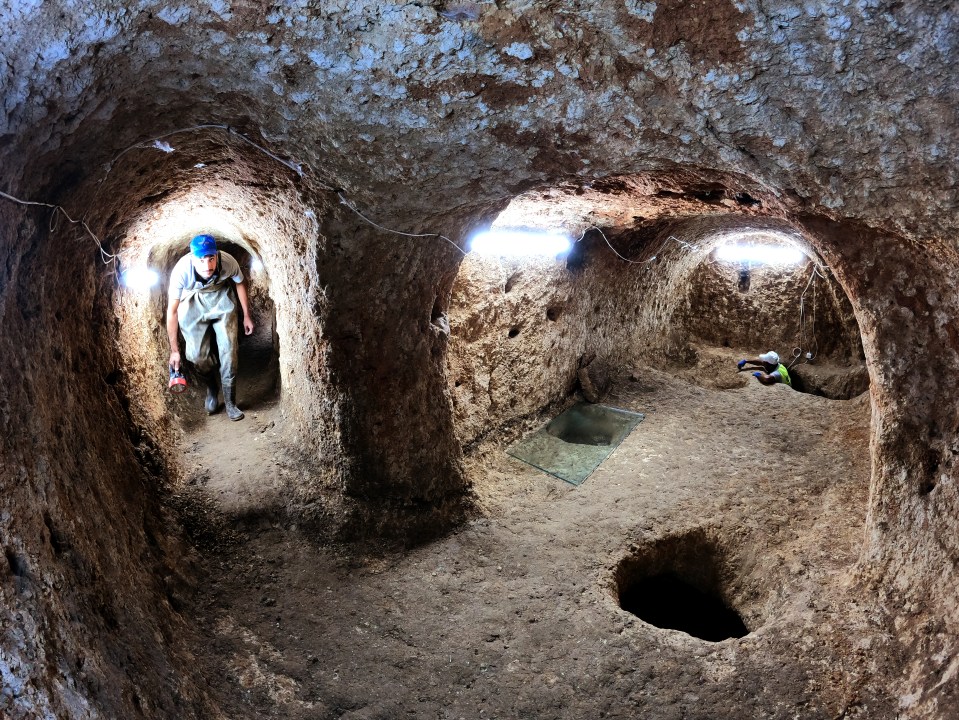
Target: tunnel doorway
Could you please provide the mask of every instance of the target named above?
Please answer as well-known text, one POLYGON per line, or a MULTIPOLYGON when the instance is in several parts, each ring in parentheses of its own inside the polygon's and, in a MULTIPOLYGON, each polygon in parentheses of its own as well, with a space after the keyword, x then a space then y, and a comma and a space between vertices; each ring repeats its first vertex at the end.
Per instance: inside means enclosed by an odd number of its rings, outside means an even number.
POLYGON ((724 390, 742 387, 753 381, 752 372, 735 373, 737 361, 774 350, 787 370, 793 390, 832 399, 850 399, 863 393, 870 386, 859 327, 850 301, 829 268, 818 259, 802 238, 780 231, 725 231, 709 238, 704 256, 688 270, 673 318, 672 336, 683 339, 671 345, 672 359, 697 368, 689 378, 724 390))
MULTIPOLYGON (((239 243, 218 238, 217 246, 219 251, 228 253, 236 259, 247 282, 249 305, 254 323, 254 332, 248 336, 244 334, 241 311, 238 332, 238 363, 236 383, 237 405, 246 412, 274 404, 280 398, 280 346, 276 323, 276 308, 270 293, 270 279, 268 270, 254 252, 239 243)), ((155 247, 149 254, 149 265, 159 269, 161 280, 154 294, 154 315, 161 354, 168 350, 166 327, 167 290, 171 271, 176 262, 188 252, 188 248, 178 245, 155 247)), ((207 416, 204 406, 206 387, 204 381, 189 362, 183 362, 189 388, 180 397, 167 399, 184 430, 190 430, 202 423, 207 416)), ((223 402, 221 393, 217 414, 223 414, 223 402)), ((181 332, 181 352, 183 343, 181 332)))

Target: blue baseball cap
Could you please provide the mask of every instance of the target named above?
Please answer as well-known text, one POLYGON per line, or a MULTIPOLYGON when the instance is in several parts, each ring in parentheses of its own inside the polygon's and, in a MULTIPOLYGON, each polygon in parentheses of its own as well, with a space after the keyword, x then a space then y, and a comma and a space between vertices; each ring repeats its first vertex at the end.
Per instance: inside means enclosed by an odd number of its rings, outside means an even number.
POLYGON ((191 241, 190 246, 192 254, 197 258, 201 258, 217 254, 217 248, 215 239, 211 235, 204 234, 194 237, 191 241))

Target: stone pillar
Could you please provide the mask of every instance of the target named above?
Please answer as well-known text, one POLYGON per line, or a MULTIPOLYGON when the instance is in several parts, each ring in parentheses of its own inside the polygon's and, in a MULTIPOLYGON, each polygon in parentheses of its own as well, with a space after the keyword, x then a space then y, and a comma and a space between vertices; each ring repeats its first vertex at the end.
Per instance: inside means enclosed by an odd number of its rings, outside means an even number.
POLYGON ((873 435, 871 444, 873 469, 862 566, 864 577, 872 583, 904 652, 917 659, 915 675, 904 679, 901 695, 916 696, 916 706, 934 708, 945 687, 938 672, 929 672, 928 657, 956 657, 959 647, 959 604, 955 588, 959 585, 959 501, 957 460, 959 453, 959 406, 955 401, 959 363, 959 259, 954 249, 933 238, 921 244, 861 226, 805 218, 810 233, 822 239, 824 258, 836 273, 852 301, 860 325, 867 364, 872 381, 873 435))
POLYGON ((331 219, 324 229, 328 251, 320 260, 320 279, 329 302, 323 331, 329 344, 329 374, 344 452, 344 490, 359 511, 357 533, 371 532, 371 523, 387 534, 405 527, 414 534, 434 531, 458 519, 466 486, 460 460, 462 455, 453 431, 452 410, 444 364, 449 332, 446 310, 460 252, 439 238, 411 238, 387 235, 342 214, 331 219))

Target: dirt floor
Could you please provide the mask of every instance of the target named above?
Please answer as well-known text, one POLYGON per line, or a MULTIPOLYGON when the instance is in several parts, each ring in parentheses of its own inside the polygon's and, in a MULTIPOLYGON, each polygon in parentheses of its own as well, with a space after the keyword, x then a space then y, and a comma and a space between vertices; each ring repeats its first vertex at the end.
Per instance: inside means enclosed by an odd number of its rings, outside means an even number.
POLYGON ((513 459, 492 443, 468 459, 479 511, 471 521, 442 539, 411 550, 373 556, 319 545, 283 517, 283 487, 304 469, 287 460, 282 443, 284 424, 277 403, 246 406, 247 419, 233 424, 221 413, 193 424, 185 439, 186 484, 179 496, 180 507, 204 508, 210 523, 197 537, 202 580, 181 609, 203 636, 197 660, 228 718, 782 718, 893 717, 888 701, 859 690, 871 671, 872 621, 860 605, 852 573, 862 541, 869 474, 869 393, 845 402, 752 383, 726 391, 699 387, 664 372, 640 367, 607 398, 607 404, 644 413, 646 418, 581 487, 575 487, 513 459), (694 575, 706 564, 713 569, 715 592, 739 612, 750 632, 741 638, 712 642, 647 624, 619 607, 618 588, 646 568, 694 575))

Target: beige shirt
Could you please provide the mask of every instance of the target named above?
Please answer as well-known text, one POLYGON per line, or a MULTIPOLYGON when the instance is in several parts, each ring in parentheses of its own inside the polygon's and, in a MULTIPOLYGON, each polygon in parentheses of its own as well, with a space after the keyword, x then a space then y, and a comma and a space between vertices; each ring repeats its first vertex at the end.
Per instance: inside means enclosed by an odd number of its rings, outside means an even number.
POLYGON ((237 283, 244 281, 244 276, 237 260, 228 253, 220 251, 217 270, 209 280, 205 280, 195 273, 192 263, 191 254, 187 254, 178 261, 171 272, 168 294, 168 298, 182 300, 190 293, 200 289, 223 286, 230 279, 237 283))

